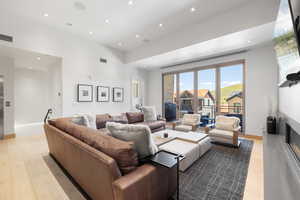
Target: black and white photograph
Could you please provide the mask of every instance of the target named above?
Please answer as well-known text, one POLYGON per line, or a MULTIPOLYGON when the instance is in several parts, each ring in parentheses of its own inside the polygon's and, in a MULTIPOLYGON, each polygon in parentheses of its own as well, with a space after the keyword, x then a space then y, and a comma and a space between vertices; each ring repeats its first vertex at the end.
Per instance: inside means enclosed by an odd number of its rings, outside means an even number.
POLYGON ((93 86, 91 85, 82 84, 78 84, 77 92, 78 98, 78 102, 92 102, 93 100, 93 86))
POLYGON ((101 86, 97 86, 97 102, 109 102, 110 94, 110 89, 109 87, 101 86))
POLYGON ((124 90, 125 89, 116 87, 114 88, 113 89, 113 102, 123 102, 124 98, 124 90))

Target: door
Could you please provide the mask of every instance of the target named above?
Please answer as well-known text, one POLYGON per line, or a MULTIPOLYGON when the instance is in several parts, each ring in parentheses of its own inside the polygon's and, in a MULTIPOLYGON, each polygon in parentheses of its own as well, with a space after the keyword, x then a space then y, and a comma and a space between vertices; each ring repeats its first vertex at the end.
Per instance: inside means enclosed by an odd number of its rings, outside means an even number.
POLYGON ((2 139, 4 135, 4 80, 2 76, 0 76, 0 139, 2 139))
POLYGON ((203 123, 205 123, 210 120, 208 119, 213 119, 215 118, 216 108, 217 103, 216 102, 216 89, 217 91, 216 84, 216 70, 217 69, 213 68, 211 69, 207 69, 198 71, 198 86, 197 103, 198 113, 201 114, 203 121, 204 119, 203 123))
POLYGON ((223 115, 230 116, 238 117, 241 121, 242 132, 244 129, 243 125, 244 117, 244 110, 245 112, 244 105, 244 71, 244 64, 235 64, 237 65, 233 65, 222 67, 220 69, 220 95, 219 100, 220 104, 219 109, 219 113, 223 115))
POLYGON ((165 117, 167 121, 175 121, 178 117, 178 113, 177 94, 177 75, 175 74, 168 74, 163 76, 163 109, 164 117, 165 117))
POLYGON ((193 114, 194 112, 194 92, 195 94, 194 87, 194 71, 190 72, 179 73, 179 98, 178 96, 179 104, 179 118, 182 118, 184 114, 193 114))

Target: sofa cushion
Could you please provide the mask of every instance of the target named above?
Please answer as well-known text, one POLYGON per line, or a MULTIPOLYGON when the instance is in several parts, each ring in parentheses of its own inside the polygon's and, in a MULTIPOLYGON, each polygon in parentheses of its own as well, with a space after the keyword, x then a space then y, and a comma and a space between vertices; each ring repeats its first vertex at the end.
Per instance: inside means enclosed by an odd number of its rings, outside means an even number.
POLYGON ((154 142, 152 137, 151 136, 151 132, 148 126, 142 125, 135 125, 125 124, 127 125, 112 122, 108 122, 107 125, 107 129, 111 132, 112 136, 121 140, 126 141, 130 141, 134 142, 134 146, 138 154, 139 159, 140 158, 144 158, 150 155, 151 155, 155 154, 158 150, 158 148, 154 142))
POLYGON ((134 148, 134 143, 125 141, 119 140, 108 135, 103 134, 103 132, 75 124, 71 122, 71 118, 63 118, 61 119, 57 119, 54 123, 56 127, 65 132, 100 151, 106 154, 114 159, 117 163, 122 174, 126 174, 131 172, 131 171, 135 170, 138 165, 138 158, 137 153, 134 148))
POLYGON ((140 112, 127 112, 126 114, 128 121, 129 124, 141 122, 145 121, 144 120, 144 114, 140 112))
POLYGON ((149 106, 145 107, 147 106, 141 108, 144 115, 144 121, 148 122, 149 121, 153 121, 157 120, 157 116, 155 107, 151 106, 149 106))
POLYGON ((96 121, 97 129, 105 128, 106 127, 106 123, 107 121, 111 121, 112 119, 112 117, 108 114, 99 114, 101 115, 96 115, 96 121))
POLYGON ((155 121, 141 122, 135 124, 138 125, 143 125, 150 126, 148 127, 152 130, 158 129, 164 127, 165 127, 166 124, 165 121, 163 121, 157 120, 159 121, 155 121))

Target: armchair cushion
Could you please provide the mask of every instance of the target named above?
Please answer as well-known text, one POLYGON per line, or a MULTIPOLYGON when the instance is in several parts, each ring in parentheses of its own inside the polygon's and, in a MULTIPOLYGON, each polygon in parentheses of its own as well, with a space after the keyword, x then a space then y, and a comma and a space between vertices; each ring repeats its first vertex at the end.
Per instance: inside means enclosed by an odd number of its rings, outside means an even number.
POLYGON ((234 134, 232 131, 229 131, 217 129, 211 129, 213 130, 209 131, 209 135, 212 137, 218 137, 232 139, 234 134))
POLYGON ((191 126, 199 124, 201 116, 198 114, 186 114, 183 116, 182 123, 182 124, 191 126))
POLYGON ((179 125, 175 127, 175 130, 180 131, 187 132, 192 131, 193 127, 192 129, 192 126, 186 125, 179 125))
POLYGON ((234 117, 218 116, 216 118, 216 125, 215 123, 216 129, 218 129, 228 131, 233 131, 239 126, 240 120, 239 118, 234 117))

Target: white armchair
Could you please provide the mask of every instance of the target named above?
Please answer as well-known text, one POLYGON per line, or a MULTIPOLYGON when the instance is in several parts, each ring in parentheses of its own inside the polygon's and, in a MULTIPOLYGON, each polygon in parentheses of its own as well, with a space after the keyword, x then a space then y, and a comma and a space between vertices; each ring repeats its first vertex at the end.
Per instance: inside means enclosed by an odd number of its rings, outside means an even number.
POLYGON ((239 147, 240 142, 239 142, 238 138, 241 128, 239 124, 240 124, 240 119, 236 117, 218 116, 216 118, 215 128, 211 130, 208 129, 210 128, 206 128, 206 132, 210 137, 212 142, 227 144, 233 145, 235 147, 239 147))
POLYGON ((173 130, 181 131, 186 132, 192 131, 196 131, 198 127, 201 123, 200 121, 201 117, 201 115, 199 114, 184 114, 184 115, 181 121, 179 122, 173 122, 173 130))

